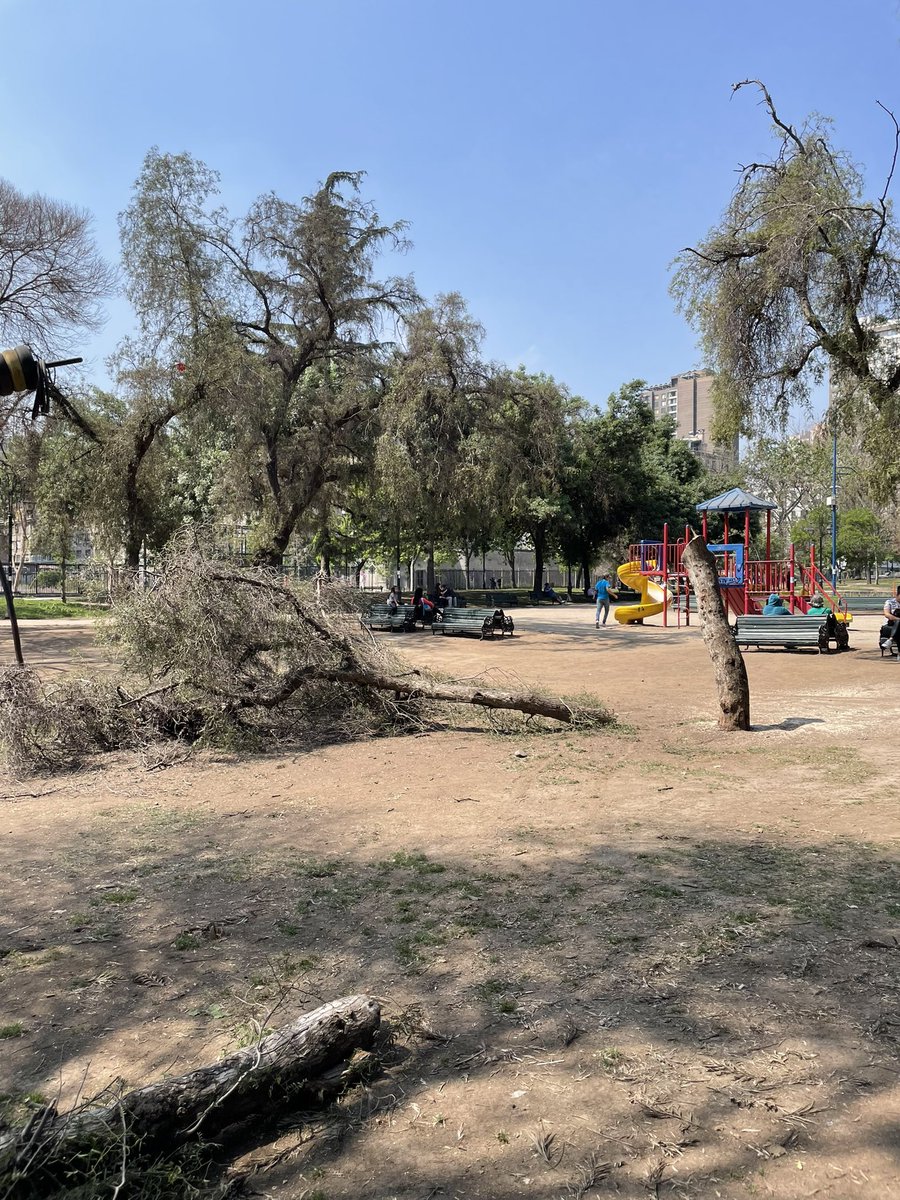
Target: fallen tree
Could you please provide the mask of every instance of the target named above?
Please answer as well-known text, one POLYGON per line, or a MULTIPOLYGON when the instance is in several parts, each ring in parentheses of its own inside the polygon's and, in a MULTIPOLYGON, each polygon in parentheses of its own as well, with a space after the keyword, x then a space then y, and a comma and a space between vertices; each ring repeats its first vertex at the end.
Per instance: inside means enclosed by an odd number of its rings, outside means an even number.
POLYGON ((208 1141, 228 1128, 244 1122, 267 1122, 288 1106, 295 1109, 331 1099, 359 1076, 358 1052, 370 1049, 380 1025, 379 1003, 365 995, 353 995, 327 1003, 253 1045, 208 1066, 137 1089, 98 1107, 87 1105, 60 1115, 52 1105, 41 1108, 23 1129, 0 1133, 0 1194, 7 1198, 41 1193, 41 1181, 51 1184, 60 1173, 95 1176, 109 1168, 124 1176, 127 1171, 139 1173, 143 1164, 192 1140, 208 1141))
POLYGON ((745 665, 727 618, 718 582, 717 565, 703 538, 694 534, 685 547, 682 560, 697 598, 703 639, 713 664, 720 708, 719 727, 726 731, 750 730, 750 703, 749 684, 745 665))
POLYGON ((281 745, 308 746, 418 728, 441 718, 441 703, 511 711, 568 724, 610 725, 614 718, 603 706, 578 704, 532 691, 517 692, 461 684, 409 666, 385 641, 375 639, 360 619, 358 593, 323 581, 293 583, 262 569, 240 570, 188 548, 170 554, 153 590, 128 592, 116 601, 105 635, 120 660, 120 674, 86 682, 68 678, 45 687, 32 671, 0 671, 0 738, 8 763, 21 774, 34 769, 59 769, 90 753, 144 745, 164 738, 251 750, 281 745))

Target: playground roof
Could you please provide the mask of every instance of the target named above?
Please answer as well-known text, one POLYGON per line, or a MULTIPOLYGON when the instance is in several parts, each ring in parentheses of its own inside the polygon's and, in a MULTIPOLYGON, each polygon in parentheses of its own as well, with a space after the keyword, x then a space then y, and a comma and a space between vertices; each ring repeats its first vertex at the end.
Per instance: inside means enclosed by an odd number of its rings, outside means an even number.
POLYGON ((728 512, 749 510, 754 511, 763 511, 776 509, 777 505, 759 498, 738 487, 734 487, 709 500, 700 503, 695 507, 698 512, 707 511, 728 512))

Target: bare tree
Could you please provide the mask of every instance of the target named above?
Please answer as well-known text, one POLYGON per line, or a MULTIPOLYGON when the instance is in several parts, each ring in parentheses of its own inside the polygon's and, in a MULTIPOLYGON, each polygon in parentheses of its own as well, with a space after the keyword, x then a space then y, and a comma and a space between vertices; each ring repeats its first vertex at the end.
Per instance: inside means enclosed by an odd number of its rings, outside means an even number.
POLYGON ((26 195, 7 180, 0 179, 0 337, 5 345, 27 341, 43 356, 55 355, 73 345, 75 333, 98 329, 104 318, 102 302, 115 287, 115 273, 102 259, 90 231, 90 214, 71 205, 36 193, 26 195))
POLYGON ((733 89, 756 88, 773 127, 778 150, 769 160, 742 165, 735 193, 721 219, 698 245, 682 250, 671 289, 677 301, 701 333, 707 360, 718 372, 714 387, 719 431, 730 435, 786 426, 791 403, 806 401, 811 384, 829 374, 834 385, 831 414, 848 427, 857 426, 887 488, 900 483, 900 470, 893 447, 900 410, 900 357, 882 335, 885 322, 900 317, 900 233, 888 198, 900 145, 900 126, 889 109, 889 165, 878 195, 867 199, 861 173, 850 157, 833 146, 828 122, 816 116, 798 128, 781 118, 766 87, 759 80, 744 80, 733 89))

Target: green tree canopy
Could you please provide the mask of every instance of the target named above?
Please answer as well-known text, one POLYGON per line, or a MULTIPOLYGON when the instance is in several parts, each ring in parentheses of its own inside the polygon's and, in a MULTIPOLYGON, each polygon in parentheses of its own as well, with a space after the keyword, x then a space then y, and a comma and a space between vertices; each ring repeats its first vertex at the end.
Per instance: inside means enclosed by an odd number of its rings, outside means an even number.
POLYGON ((188 155, 165 155, 154 149, 147 157, 131 204, 120 220, 130 296, 148 333, 164 340, 189 364, 205 354, 228 368, 215 387, 206 382, 207 403, 214 404, 234 450, 236 469, 245 473, 245 497, 257 525, 258 560, 278 565, 302 516, 312 511, 349 462, 348 441, 368 420, 381 395, 376 380, 393 332, 392 323, 410 310, 417 298, 410 278, 377 276, 374 266, 383 249, 403 249, 403 223, 385 225, 360 193, 360 173, 334 173, 312 194, 295 203, 271 194, 260 197, 241 218, 214 204, 219 177, 188 155))

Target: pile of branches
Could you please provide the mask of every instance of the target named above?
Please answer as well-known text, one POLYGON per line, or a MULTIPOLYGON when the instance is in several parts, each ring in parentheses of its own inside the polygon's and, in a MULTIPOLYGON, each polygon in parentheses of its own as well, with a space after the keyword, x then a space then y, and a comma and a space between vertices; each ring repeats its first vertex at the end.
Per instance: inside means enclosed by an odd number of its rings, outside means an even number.
POLYGON ((320 579, 296 583, 268 571, 235 567, 180 546, 170 553, 152 590, 134 590, 117 598, 103 635, 118 656, 119 673, 94 680, 63 679, 45 690, 35 673, 12 668, 0 675, 0 741, 8 765, 21 774, 35 768, 60 769, 91 753, 158 744, 165 739, 251 750, 281 745, 310 746, 420 727, 433 720, 445 702, 517 711, 564 722, 611 723, 612 715, 602 708, 576 710, 564 701, 529 693, 512 694, 450 683, 408 666, 362 625, 357 593, 320 579))

